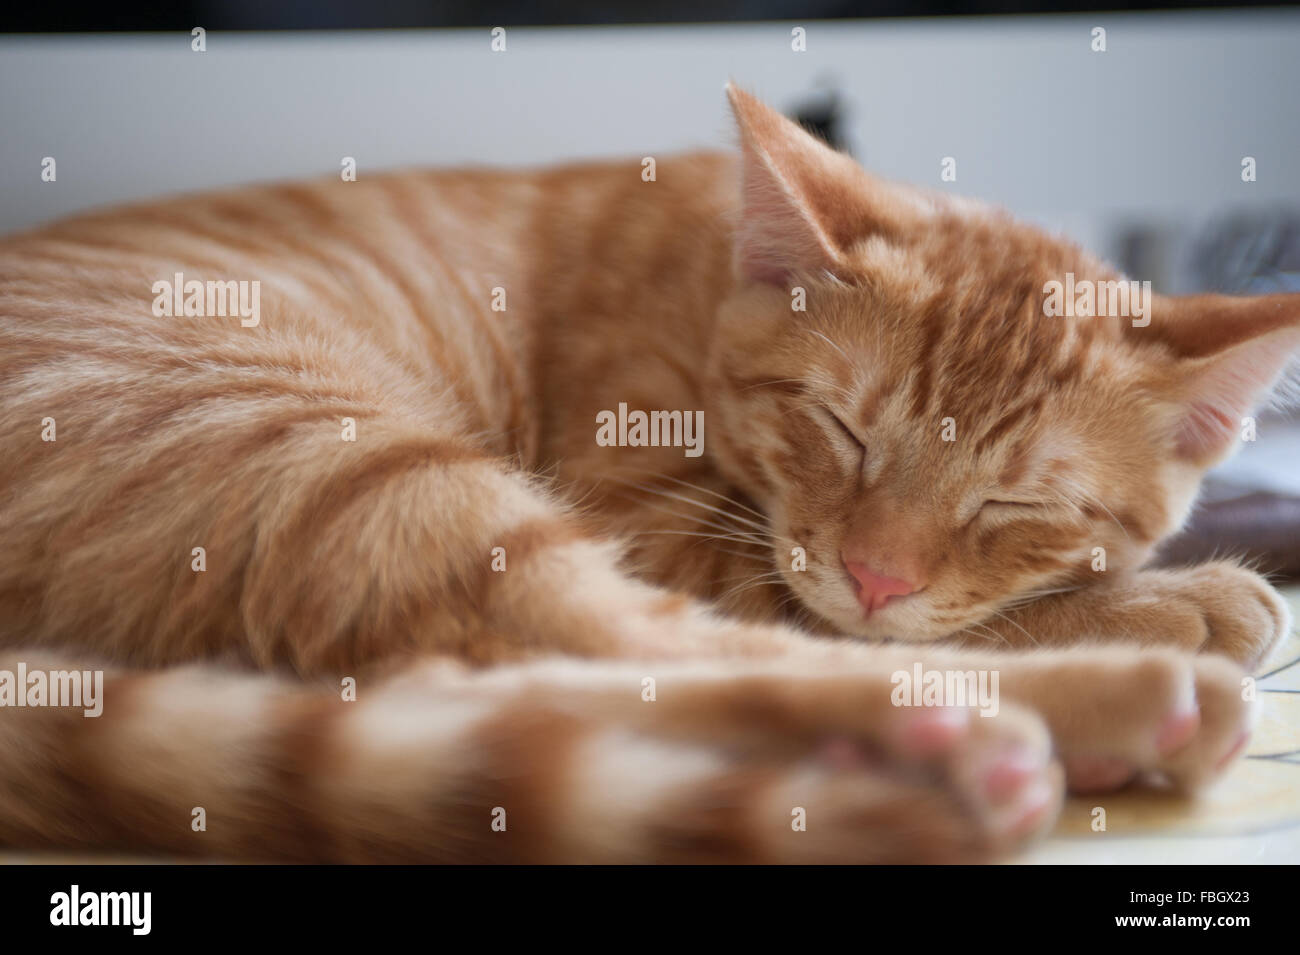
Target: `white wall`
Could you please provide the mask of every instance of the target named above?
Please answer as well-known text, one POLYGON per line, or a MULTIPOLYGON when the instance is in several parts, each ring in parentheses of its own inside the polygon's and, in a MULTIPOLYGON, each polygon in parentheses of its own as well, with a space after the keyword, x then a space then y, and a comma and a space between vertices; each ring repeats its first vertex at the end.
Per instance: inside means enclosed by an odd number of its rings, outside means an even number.
POLYGON ((462 163, 526 164, 597 155, 648 155, 731 141, 721 86, 729 76, 787 108, 825 75, 850 94, 854 151, 871 167, 890 176, 938 186, 940 157, 957 157, 957 190, 988 198, 1104 247, 1105 225, 1114 215, 1185 216, 1244 202, 1265 206, 1300 201, 1300 12, 1256 12, 809 23, 806 53, 790 51, 790 24, 508 30, 506 53, 490 52, 488 31, 209 35, 207 53, 191 53, 188 34, 0 38, 0 231, 19 228, 93 205, 181 190, 337 170, 342 155, 357 156, 361 173, 392 165, 462 163), (1245 154, 1258 159, 1259 182, 1242 184, 1238 165, 1245 154), (1090 52, 1090 30, 1107 28, 1108 52, 1090 52), (40 182, 43 156, 58 160, 58 182, 40 182))

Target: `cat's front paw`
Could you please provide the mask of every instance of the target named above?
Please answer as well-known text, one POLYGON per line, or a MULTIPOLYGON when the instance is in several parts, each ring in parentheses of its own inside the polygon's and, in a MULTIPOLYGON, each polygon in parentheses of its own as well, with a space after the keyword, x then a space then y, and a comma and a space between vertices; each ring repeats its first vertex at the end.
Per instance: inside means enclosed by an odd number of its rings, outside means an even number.
POLYGON ((1189 649, 1226 656, 1253 671, 1265 660, 1289 629, 1290 615, 1288 605, 1264 578, 1231 562, 1218 562, 1175 571, 1177 582, 1171 593, 1154 595, 1162 601, 1163 612, 1180 618, 1164 625, 1178 627, 1191 642, 1189 649))
POLYGON ((1065 766, 1069 789, 1078 792, 1112 791, 1136 780, 1162 781, 1182 790, 1195 790, 1220 774, 1245 750, 1256 712, 1243 691, 1247 675, 1235 664, 1218 656, 1180 653, 1100 649, 1014 667, 1007 683, 1013 697, 1034 706, 1049 724, 1065 766))

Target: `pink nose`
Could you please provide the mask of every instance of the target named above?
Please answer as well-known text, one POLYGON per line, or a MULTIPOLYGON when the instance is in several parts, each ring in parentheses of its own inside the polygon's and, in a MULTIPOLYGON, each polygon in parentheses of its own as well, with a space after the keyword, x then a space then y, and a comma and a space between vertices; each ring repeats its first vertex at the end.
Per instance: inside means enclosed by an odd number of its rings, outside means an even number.
POLYGON ((911 584, 901 579, 875 574, 864 565, 845 560, 845 566, 857 583, 857 596, 862 607, 869 613, 883 607, 891 597, 907 595, 916 590, 911 584))

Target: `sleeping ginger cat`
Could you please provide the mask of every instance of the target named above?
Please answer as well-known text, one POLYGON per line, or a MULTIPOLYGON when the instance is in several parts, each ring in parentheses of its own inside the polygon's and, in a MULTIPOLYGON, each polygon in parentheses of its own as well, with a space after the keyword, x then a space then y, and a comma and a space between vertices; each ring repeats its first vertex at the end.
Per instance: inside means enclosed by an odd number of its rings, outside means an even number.
POLYGON ((1252 717, 1241 683, 1287 629, 1286 607, 1260 576, 1226 561, 1183 570, 1143 570, 1157 543, 1184 522, 1204 470, 1232 451, 1241 418, 1269 393, 1300 340, 1297 296, 1154 298, 1149 319, 1045 317, 1045 282, 1120 278, 1100 261, 982 205, 877 181, 747 94, 731 89, 741 156, 700 154, 662 161, 650 183, 637 163, 602 163, 535 172, 418 172, 229 191, 87 215, 0 241, 0 671, 107 667, 102 718, 50 706, 0 709, 0 844, 314 861, 970 861, 1010 853, 1053 825, 1065 788, 1098 792, 1137 782, 1199 788, 1243 751, 1252 717), (154 283, 259 281, 259 316, 156 316, 154 283), (898 706, 895 673, 996 672, 996 716, 965 706, 898 706), (702 449, 596 438, 619 411, 703 411, 702 449))

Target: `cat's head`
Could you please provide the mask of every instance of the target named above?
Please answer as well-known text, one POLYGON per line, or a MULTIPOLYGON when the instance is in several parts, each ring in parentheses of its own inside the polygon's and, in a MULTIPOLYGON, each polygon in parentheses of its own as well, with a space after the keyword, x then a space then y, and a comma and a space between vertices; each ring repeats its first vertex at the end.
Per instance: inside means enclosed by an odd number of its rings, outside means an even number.
MULTIPOLYGON (((762 504, 772 523, 775 562, 802 603, 843 633, 936 640, 1042 591, 1074 587, 1140 564, 1185 520, 1202 475, 1238 445, 1243 417, 1272 389, 1300 340, 1300 296, 1171 298, 1131 299, 1125 316, 1075 317, 1046 315, 1073 287, 1076 306, 1089 283, 1119 282, 1121 275, 1076 247, 977 203, 883 183, 746 93, 729 91, 742 136, 742 205, 735 238, 736 287, 722 307, 709 362, 714 403, 711 448, 728 476, 762 504), (1063 294, 1045 309, 1055 281, 1063 294)), ((1098 285, 1107 312, 1124 311, 1117 286, 1098 285)))

